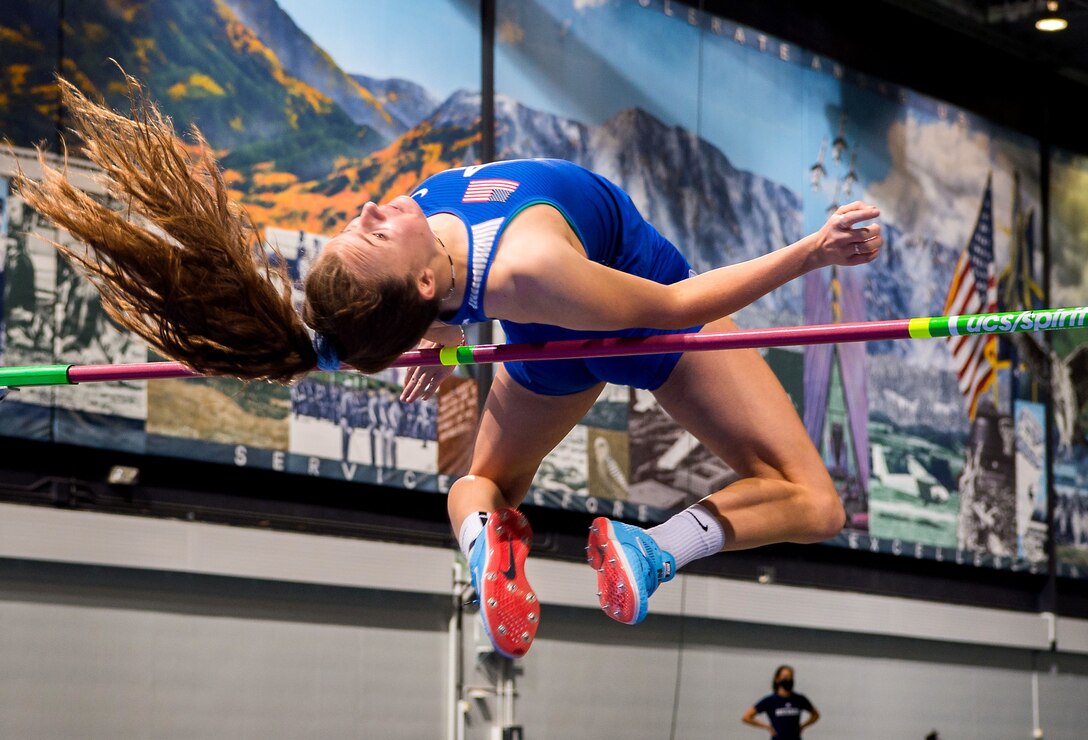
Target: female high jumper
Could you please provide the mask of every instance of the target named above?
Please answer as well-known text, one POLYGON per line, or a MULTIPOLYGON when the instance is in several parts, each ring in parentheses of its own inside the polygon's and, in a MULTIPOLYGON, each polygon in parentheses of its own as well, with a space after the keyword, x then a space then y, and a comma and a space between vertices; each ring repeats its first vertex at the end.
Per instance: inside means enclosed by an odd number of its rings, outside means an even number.
MULTIPOLYGON (((641 216, 626 193, 603 177, 566 161, 538 159, 498 162, 443 171, 382 205, 370 202, 328 243, 306 277, 302 316, 292 306, 289 281, 255 246, 257 230, 242 209, 230 200, 222 174, 199 132, 192 130, 200 153, 195 155, 131 77, 132 113, 124 117, 92 101, 62 79, 62 96, 90 158, 101 168, 111 193, 144 219, 140 224, 92 199, 48 166, 41 181, 20 180, 21 195, 35 208, 79 239, 88 249, 58 247, 94 281, 111 316, 162 353, 202 373, 289 382, 319 367, 378 372, 410 348, 462 344, 463 324, 498 319, 511 343, 733 329, 729 315, 795 278, 829 265, 858 266, 875 260, 883 243, 875 207, 858 201, 841 207, 813 234, 758 258, 694 275, 682 254, 641 216)), ((498 369, 482 412, 469 472, 453 484, 447 498, 451 525, 471 568, 484 626, 497 651, 510 658, 525 655, 538 629, 541 608, 524 574, 532 530, 518 509, 541 461, 585 414, 607 382, 649 390, 663 409, 741 477, 650 530, 599 517, 591 528, 587 548, 606 615, 627 624, 641 622, 653 592, 693 559, 778 542, 816 543, 838 533, 845 515, 830 477, 779 381, 754 349, 581 360, 511 362, 498 369)), ((451 367, 417 367, 408 372, 401 400, 430 399, 451 367)))

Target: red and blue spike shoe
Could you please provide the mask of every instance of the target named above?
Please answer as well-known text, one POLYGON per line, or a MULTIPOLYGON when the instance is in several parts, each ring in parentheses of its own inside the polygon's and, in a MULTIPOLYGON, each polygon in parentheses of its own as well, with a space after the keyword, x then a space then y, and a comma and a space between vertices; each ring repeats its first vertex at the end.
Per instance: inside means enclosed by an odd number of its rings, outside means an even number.
POLYGON ((469 562, 472 584, 478 595, 480 606, 480 615, 486 632, 497 652, 508 658, 522 657, 529 649, 535 636, 540 620, 540 604, 526 577, 524 566, 532 542, 532 532, 527 518, 515 509, 504 508, 491 513, 481 534, 473 545, 469 562))
POLYGON ((645 618, 648 608, 648 600, 661 583, 671 580, 675 574, 675 559, 661 548, 646 531, 638 527, 599 517, 592 522, 587 547, 587 560, 597 572, 598 584, 598 596, 602 610, 611 618, 627 624, 637 624, 645 618))

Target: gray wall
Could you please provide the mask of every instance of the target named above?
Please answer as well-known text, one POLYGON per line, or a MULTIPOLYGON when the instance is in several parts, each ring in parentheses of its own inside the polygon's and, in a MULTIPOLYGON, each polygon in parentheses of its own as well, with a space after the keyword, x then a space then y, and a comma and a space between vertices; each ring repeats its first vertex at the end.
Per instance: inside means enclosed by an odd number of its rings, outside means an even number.
MULTIPOLYGON (((451 554, 444 550, 0 505, 0 738, 445 738, 448 713, 449 620, 453 612, 451 554), (186 542, 184 562, 166 568, 171 538, 186 542), (259 569, 288 574, 282 579, 250 572, 259 569), (147 557, 162 560, 156 568, 137 565, 147 557), (154 530, 155 540, 137 534, 154 530)), ((515 666, 513 716, 528 738, 761 738, 763 734, 738 722, 743 710, 768 691, 773 668, 785 662, 797 668, 798 690, 808 695, 825 716, 806 738, 922 738, 935 727, 943 738, 1030 738, 1033 728, 1033 675, 1037 674, 1040 719, 1047 738, 1081 740, 1088 699, 1088 654, 1026 647, 1038 639, 1031 624, 1016 646, 971 641, 957 622, 977 620, 980 635, 1005 617, 991 610, 931 611, 936 607, 887 600, 879 610, 863 595, 779 588, 754 591, 752 584, 689 578, 662 597, 645 623, 632 628, 610 621, 592 607, 593 594, 577 595, 593 575, 575 564, 538 561, 528 570, 543 601, 543 626, 531 654, 515 666), (747 620, 690 615, 728 608, 692 605, 714 590, 751 608, 757 594, 766 594, 762 609, 777 616, 747 620), (947 640, 888 634, 892 616, 911 623, 904 632, 957 635, 947 640), (869 604, 872 624, 854 624, 848 616, 869 604), (829 626, 815 629, 816 606, 823 610, 829 626), (928 625, 909 618, 916 613, 936 615, 928 625)), ((503 706, 490 691, 500 663, 475 649, 482 641, 473 614, 466 614, 463 682, 480 690, 465 697, 466 740, 491 740, 503 706)))
POLYGON ((518 706, 518 718, 533 738, 762 738, 764 734, 738 722, 743 711, 768 692, 775 667, 786 662, 797 670, 797 691, 806 694, 821 712, 822 720, 804 735, 808 738, 897 738, 921 740, 933 728, 944 738, 1031 738, 1033 729, 1032 673, 1037 665, 1040 672, 1041 725, 1049 739, 1084 740, 1088 707, 1088 660, 1082 656, 1059 656, 1034 651, 717 621, 653 616, 636 628, 584 616, 579 610, 553 608, 547 612, 548 639, 535 645, 517 685, 525 698, 518 706))
POLYGON ((180 579, 166 574, 116 574, 93 568, 6 561, 0 578, 0 738, 170 738, 437 738, 443 736, 446 651, 445 600, 420 595, 209 578, 180 579))

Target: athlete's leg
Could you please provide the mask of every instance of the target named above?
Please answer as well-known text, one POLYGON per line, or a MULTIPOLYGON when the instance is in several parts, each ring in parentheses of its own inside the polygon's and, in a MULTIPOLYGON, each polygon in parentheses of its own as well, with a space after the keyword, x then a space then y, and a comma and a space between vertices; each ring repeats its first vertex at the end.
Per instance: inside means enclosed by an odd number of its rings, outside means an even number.
MULTIPOLYGON (((732 468, 741 478, 650 531, 602 518, 595 519, 589 538, 589 561, 598 572, 598 590, 602 608, 610 617, 626 623, 638 623, 646 615, 648 597, 686 563, 724 549, 742 549, 783 541, 807 543, 824 540, 839 532, 844 522, 844 511, 829 475, 778 379, 754 349, 688 353, 682 357, 664 384, 653 393, 664 410, 732 468)), ((736 328, 731 320, 725 319, 704 327, 704 331, 723 331, 736 328)))
POLYGON ((580 393, 560 396, 545 396, 530 391, 511 378, 504 368, 499 367, 485 405, 476 437, 469 474, 454 483, 448 495, 448 511, 455 534, 466 517, 473 513, 495 511, 501 507, 517 507, 525 496, 541 461, 566 435, 591 407, 603 388, 603 383, 580 393))
POLYGON ((472 583, 479 597, 481 622, 497 651, 510 658, 520 657, 529 649, 540 621, 540 605, 526 577, 524 565, 531 542, 531 529, 523 513, 513 510, 522 502, 542 458, 556 446, 591 406, 604 384, 567 396, 546 396, 533 393, 513 380, 503 367, 499 369, 489 394, 477 433, 469 474, 452 485, 448 502, 451 523, 462 549, 468 557, 472 583))
MULTIPOLYGON (((718 517, 726 532, 725 550, 744 549, 777 542, 815 543, 837 535, 844 523, 844 512, 837 492, 823 462, 781 384, 756 350, 728 350, 724 351, 687 353, 655 394, 663 409, 705 446, 732 467, 741 479, 699 502, 718 517)), ((706 327, 703 331, 726 331, 736 327, 730 319, 724 319, 706 327)))

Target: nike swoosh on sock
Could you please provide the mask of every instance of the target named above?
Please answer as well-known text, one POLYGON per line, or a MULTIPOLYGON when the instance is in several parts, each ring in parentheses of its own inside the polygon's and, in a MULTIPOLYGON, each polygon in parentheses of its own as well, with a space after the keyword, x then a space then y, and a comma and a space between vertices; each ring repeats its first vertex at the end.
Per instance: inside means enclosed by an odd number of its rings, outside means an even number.
POLYGON ((709 530, 708 525, 704 524, 693 512, 689 511, 687 513, 692 516, 702 529, 705 533, 709 530))

